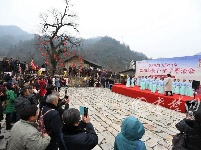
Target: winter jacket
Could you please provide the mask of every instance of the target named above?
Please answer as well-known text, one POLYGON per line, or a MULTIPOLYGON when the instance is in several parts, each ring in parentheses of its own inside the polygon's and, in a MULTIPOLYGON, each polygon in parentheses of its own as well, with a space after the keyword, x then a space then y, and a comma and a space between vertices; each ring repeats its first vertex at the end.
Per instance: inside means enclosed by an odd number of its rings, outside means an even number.
POLYGON ((17 96, 14 92, 13 90, 6 90, 6 96, 7 94, 6 102, 6 106, 3 112, 5 114, 7 114, 15 112, 15 103, 14 103, 17 97, 17 96))
POLYGON ((50 136, 47 136, 43 138, 41 133, 37 130, 37 124, 33 122, 29 122, 24 120, 21 120, 14 124, 14 125, 11 130, 11 135, 8 147, 8 150, 43 150, 47 147, 50 142, 50 136))
POLYGON ((176 127, 180 132, 184 132, 186 135, 186 146, 185 148, 189 150, 201 150, 201 125, 197 124, 195 121, 195 120, 184 119, 182 120, 178 123, 177 122, 176 127))
POLYGON ((138 142, 142 142, 139 150, 146 150, 146 147, 144 142, 140 140, 144 134, 145 132, 143 124, 136 118, 132 116, 130 116, 123 120, 121 128, 121 133, 117 133, 119 134, 115 137, 114 150, 136 150, 138 146, 138 142))
MULTIPOLYGON (((94 148, 98 143, 98 137, 91 123, 87 123, 87 124, 81 121, 79 124, 79 126, 70 126, 64 125, 62 128, 62 132, 64 136, 63 139, 64 137, 65 144, 68 150, 90 150, 94 148), (86 130, 83 129, 86 128, 86 130)), ((60 145, 59 149, 61 150, 65 150, 65 149, 62 142, 60 140, 60 145)))
POLYGON ((25 106, 31 105, 31 103, 28 99, 28 98, 21 95, 15 100, 16 117, 16 120, 19 121, 20 119, 20 113, 23 109, 25 106))
POLYGON ((50 111, 44 116, 44 120, 45 128, 48 134, 50 135, 51 139, 50 143, 46 149, 47 150, 57 150, 59 146, 59 137, 60 139, 59 133, 60 129, 62 126, 62 121, 61 121, 59 112, 57 110, 57 106, 54 105, 50 103, 46 103, 46 106, 43 107, 42 114, 46 114, 44 113, 51 109, 55 109, 51 111, 50 111))

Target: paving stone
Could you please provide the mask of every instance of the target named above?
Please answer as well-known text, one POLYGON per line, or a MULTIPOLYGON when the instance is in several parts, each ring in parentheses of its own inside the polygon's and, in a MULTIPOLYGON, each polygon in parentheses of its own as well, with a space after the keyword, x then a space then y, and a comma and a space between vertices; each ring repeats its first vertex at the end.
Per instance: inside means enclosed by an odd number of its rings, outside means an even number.
POLYGON ((158 141, 156 139, 152 138, 153 139, 150 139, 146 141, 146 145, 149 145, 147 146, 154 148, 152 147, 156 146, 158 141))
POLYGON ((112 150, 113 149, 113 145, 112 147, 111 145, 107 143, 104 143, 99 146, 104 150, 112 150))
POLYGON ((97 145, 92 149, 95 150, 102 150, 99 145, 97 145))
POLYGON ((154 146, 153 150, 169 150, 167 148, 161 145, 158 145, 154 146))

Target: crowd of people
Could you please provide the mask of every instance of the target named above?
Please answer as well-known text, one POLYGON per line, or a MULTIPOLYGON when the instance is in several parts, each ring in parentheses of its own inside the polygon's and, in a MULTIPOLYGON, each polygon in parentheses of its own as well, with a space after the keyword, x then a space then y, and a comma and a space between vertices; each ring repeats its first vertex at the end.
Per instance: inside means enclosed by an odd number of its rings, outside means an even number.
POLYGON ((31 63, 28 63, 24 61, 23 62, 19 60, 11 58, 4 57, 2 61, 0 61, 0 70, 2 73, 7 72, 12 72, 13 74, 20 73, 18 74, 31 73, 29 72, 35 73, 40 69, 39 66, 34 64, 33 60, 32 59, 31 63))
MULTIPOLYGON (((80 118, 80 113, 78 109, 73 108, 69 108, 69 102, 70 98, 67 96, 60 98, 60 93, 59 93, 61 86, 68 88, 70 79, 66 76, 65 81, 65 85, 61 83, 62 78, 58 77, 38 77, 33 75, 23 76, 15 76, 17 75, 10 76, 10 74, 4 74, 4 78, 0 83, 0 104, 0 111, 1 121, 4 113, 6 117, 6 130, 11 130, 11 135, 8 146, 8 150, 38 149, 55 150, 61 149, 62 150, 89 150, 94 148, 98 143, 98 136, 95 131, 93 126, 90 121, 90 116, 82 115, 80 118)), ((144 125, 134 116, 129 116, 122 121, 121 132, 115 137, 114 148, 116 150, 126 150, 135 149, 146 150, 146 145, 141 139, 145 133, 144 125)), ((164 80, 164 78, 159 79, 155 77, 140 77, 136 79, 128 76, 126 86, 129 87, 140 86, 141 90, 149 89, 153 92, 157 91, 163 95, 165 90, 167 92, 177 93, 177 86, 180 86, 178 93, 182 95, 189 92, 181 86, 186 85, 188 84, 180 84, 176 80, 172 81, 171 75, 167 75, 168 79, 164 80), (171 90, 165 89, 167 85, 171 86, 171 90)), ((190 117, 188 116, 176 125, 176 127, 180 132, 185 133, 186 139, 185 148, 189 150, 197 150, 201 148, 200 142, 201 136, 201 113, 199 109, 190 117)), ((91 76, 86 81, 86 86, 108 87, 115 82, 110 84, 109 77, 104 80, 106 76, 98 76, 95 78, 91 76)), ((4 139, 4 136, 0 134, 0 139, 4 139)), ((176 150, 177 144, 172 147, 176 150)), ((190 80, 188 86, 192 87, 190 80)))
MULTIPOLYGON (((141 90, 149 90, 154 93, 165 94, 165 79, 164 77, 150 76, 140 76, 137 78, 132 77, 128 76, 127 79, 126 83, 126 87, 134 87, 135 85, 140 87, 141 90)), ((175 77, 171 83, 172 83, 171 87, 172 86, 170 91, 172 92, 171 95, 173 94, 177 94, 182 95, 193 97, 194 93, 194 89, 192 87, 192 80, 185 81, 187 80, 183 79, 182 83, 180 80, 180 79, 175 79, 175 77)))
MULTIPOLYGON (((59 89, 60 88, 56 87, 57 81, 54 77, 50 78, 46 78, 30 76, 19 77, 6 74, 0 84, 1 88, 0 102, 6 103, 0 108, 1 117, 1 121, 3 118, 3 114, 6 114, 6 130, 11 130, 11 137, 8 146, 9 150, 41 149, 52 150, 65 149, 64 147, 74 150, 75 149, 91 149, 97 145, 98 141, 98 137, 90 121, 90 116, 83 116, 80 120, 80 114, 79 110, 73 108, 69 108, 69 101, 68 97, 60 98, 59 89), (42 116, 44 127, 43 131, 40 129, 39 122, 42 116), (61 133, 63 133, 63 138, 61 138, 61 133)), ((4 138, 2 135, 0 138, 4 138)))

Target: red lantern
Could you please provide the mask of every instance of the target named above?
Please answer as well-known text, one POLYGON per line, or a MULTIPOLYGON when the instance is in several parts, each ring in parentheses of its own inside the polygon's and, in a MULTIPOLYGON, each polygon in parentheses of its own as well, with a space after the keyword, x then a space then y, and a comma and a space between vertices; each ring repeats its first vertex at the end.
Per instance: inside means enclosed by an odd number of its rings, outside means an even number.
POLYGON ((48 55, 48 52, 46 50, 46 55, 48 55))
POLYGON ((66 53, 62 54, 65 56, 66 56, 66 53))
POLYGON ((44 53, 42 53, 42 57, 44 57, 44 53))
POLYGON ((48 59, 46 59, 46 64, 48 64, 48 59))
POLYGON ((44 49, 40 48, 41 51, 44 49))
POLYGON ((73 51, 74 55, 75 57, 76 55, 76 50, 73 51))
POLYGON ((54 58, 56 59, 56 54, 54 54, 54 58))
POLYGON ((68 54, 68 57, 70 57, 71 53, 70 55, 70 51, 68 54))
POLYGON ((64 48, 64 52, 66 52, 66 48, 64 48))
POLYGON ((38 42, 38 45, 40 45, 40 42, 38 42))
POLYGON ((66 46, 66 41, 63 42, 64 46, 66 46))

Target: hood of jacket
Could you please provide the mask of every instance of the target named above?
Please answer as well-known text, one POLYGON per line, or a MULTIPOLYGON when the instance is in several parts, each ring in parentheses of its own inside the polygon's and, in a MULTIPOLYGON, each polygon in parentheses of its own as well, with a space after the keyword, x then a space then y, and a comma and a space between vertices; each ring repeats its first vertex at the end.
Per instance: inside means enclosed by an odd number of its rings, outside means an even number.
POLYGON ((123 136, 127 139, 132 141, 141 139, 145 132, 143 124, 136 118, 134 116, 131 116, 127 117, 127 118, 123 120, 121 128, 121 132, 123 136))

